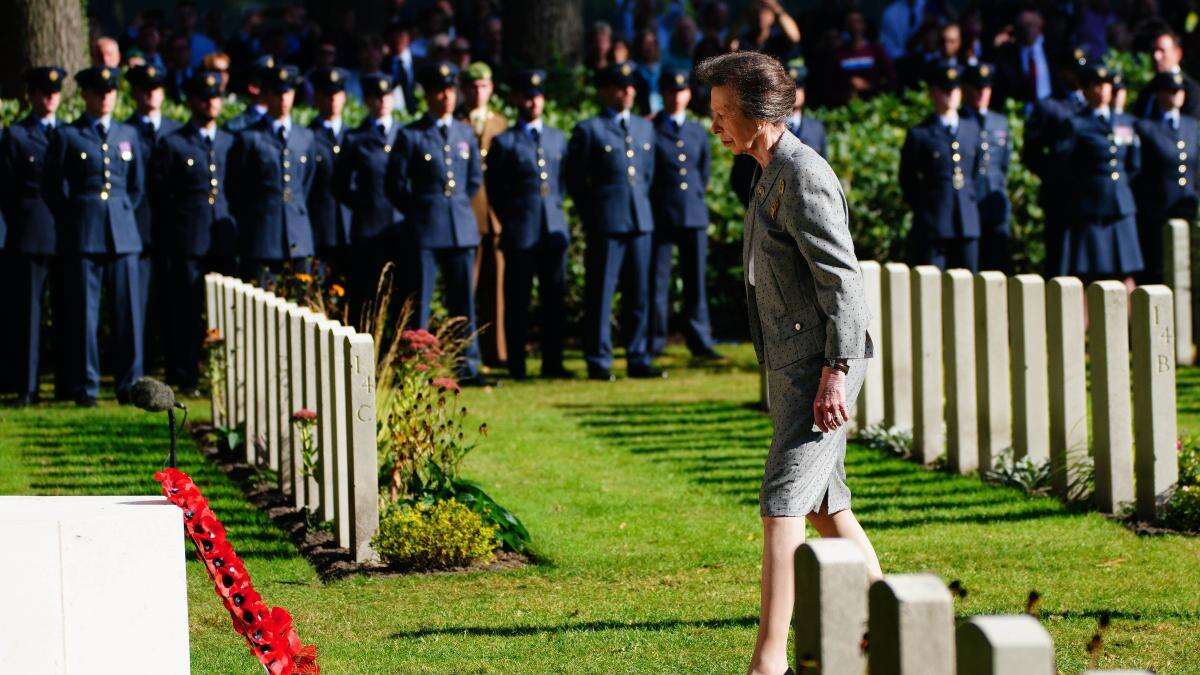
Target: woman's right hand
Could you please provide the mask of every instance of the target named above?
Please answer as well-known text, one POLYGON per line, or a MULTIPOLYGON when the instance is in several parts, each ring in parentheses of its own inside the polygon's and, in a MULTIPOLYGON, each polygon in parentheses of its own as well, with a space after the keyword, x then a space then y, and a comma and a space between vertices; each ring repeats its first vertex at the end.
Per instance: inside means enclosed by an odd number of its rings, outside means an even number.
POLYGON ((849 419, 845 390, 846 376, 843 371, 835 368, 823 367, 817 392, 813 404, 813 415, 816 426, 824 433, 835 431, 846 423, 849 419))

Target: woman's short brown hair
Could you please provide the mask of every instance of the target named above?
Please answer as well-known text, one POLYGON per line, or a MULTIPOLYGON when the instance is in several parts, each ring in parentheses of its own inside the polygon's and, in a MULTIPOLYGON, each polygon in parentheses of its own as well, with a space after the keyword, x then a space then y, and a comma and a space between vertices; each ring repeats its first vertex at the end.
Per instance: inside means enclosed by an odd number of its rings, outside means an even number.
POLYGON ((772 122, 780 121, 791 114, 796 98, 796 84, 778 60, 761 52, 745 51, 720 55, 705 59, 696 67, 696 74, 700 82, 710 87, 729 86, 742 114, 751 119, 772 122))

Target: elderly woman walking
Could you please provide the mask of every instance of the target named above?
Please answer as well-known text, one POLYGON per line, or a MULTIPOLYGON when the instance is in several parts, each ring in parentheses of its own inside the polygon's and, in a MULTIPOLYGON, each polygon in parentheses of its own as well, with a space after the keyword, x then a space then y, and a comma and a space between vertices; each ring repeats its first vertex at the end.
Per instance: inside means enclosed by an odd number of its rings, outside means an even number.
POLYGON ((795 86, 780 62, 757 52, 737 52, 707 59, 698 66, 697 77, 711 88, 712 130, 732 153, 752 155, 758 165, 745 220, 743 258, 751 335, 759 362, 765 364, 774 433, 759 497, 764 536, 759 632, 749 670, 752 675, 778 675, 789 672, 786 649, 795 586, 793 558, 805 535, 805 518, 824 537, 843 537, 861 546, 872 580, 883 577, 874 550, 851 510, 844 466, 849 403, 858 395, 872 350, 862 279, 848 227, 848 208, 837 177, 820 155, 789 132, 785 122, 793 107, 795 86))

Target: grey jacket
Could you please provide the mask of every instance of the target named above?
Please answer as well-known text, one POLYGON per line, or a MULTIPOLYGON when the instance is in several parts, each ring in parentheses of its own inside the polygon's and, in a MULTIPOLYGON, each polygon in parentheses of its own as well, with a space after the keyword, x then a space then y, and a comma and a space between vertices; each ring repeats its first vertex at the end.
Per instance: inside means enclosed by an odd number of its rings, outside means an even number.
POLYGON ((782 370, 809 356, 821 355, 825 358, 870 358, 874 352, 867 332, 868 316, 861 274, 849 230, 847 204, 839 181, 827 162, 814 150, 803 144, 790 132, 783 133, 772 158, 754 184, 744 223, 743 264, 752 339, 758 360, 772 370, 782 370), (750 256, 753 252, 755 286, 749 283, 750 256))

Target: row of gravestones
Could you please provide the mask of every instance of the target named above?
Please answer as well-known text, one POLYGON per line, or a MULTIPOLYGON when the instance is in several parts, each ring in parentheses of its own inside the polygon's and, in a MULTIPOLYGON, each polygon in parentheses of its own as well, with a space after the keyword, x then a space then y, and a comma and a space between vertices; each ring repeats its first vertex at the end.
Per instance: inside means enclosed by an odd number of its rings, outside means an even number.
MULTIPOLYGON (((798 549, 795 560, 796 582, 793 618, 796 673, 806 675, 942 675, 1054 675, 1057 671, 1052 638, 1039 621, 1029 614, 970 617, 956 627, 952 594, 937 576, 928 573, 888 575, 868 585, 867 565, 859 547, 848 539, 824 538, 807 542, 798 549)), ((1084 671, 1088 673, 1117 672, 1133 675, 1150 671, 1084 671)))
MULTIPOLYGON (((1085 288, 1077 277, 1058 277, 1047 282, 1038 275, 1005 276, 998 272, 941 271, 935 267, 863 261, 861 267, 875 348, 854 412, 854 425, 860 429, 878 425, 912 431, 914 459, 929 465, 945 452, 948 467, 963 474, 992 468, 1001 452, 1011 447, 1013 459, 1049 460, 1056 493, 1065 497, 1088 452, 1088 396, 1091 400, 1096 508, 1111 514, 1134 502, 1139 518, 1153 521, 1177 481, 1175 365, 1192 359, 1190 301, 1178 304, 1179 295, 1190 297, 1186 258, 1169 272, 1180 293, 1162 285, 1143 286, 1129 295, 1121 281, 1099 281, 1085 288), (1186 334, 1187 349, 1177 350, 1177 328, 1186 334), (1092 364, 1089 391, 1085 360, 1092 364)), ((1183 241, 1168 238, 1168 253, 1186 249, 1186 222, 1173 220, 1168 232, 1183 230, 1183 241)), ((762 377, 763 404, 770 399, 762 377)))
POLYGON ((224 371, 210 393, 214 426, 244 430, 245 459, 250 465, 277 471, 279 487, 297 509, 307 509, 323 521, 331 521, 337 546, 348 548, 357 562, 375 559, 370 543, 378 528, 379 519, 375 397, 375 355, 373 338, 236 278, 213 273, 205 275, 208 330, 222 337, 224 371), (305 443, 292 421, 294 413, 303 409, 314 411, 317 417, 311 436, 316 468, 305 473, 305 443))

